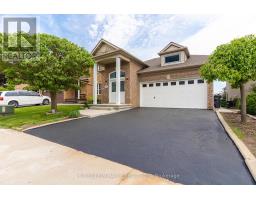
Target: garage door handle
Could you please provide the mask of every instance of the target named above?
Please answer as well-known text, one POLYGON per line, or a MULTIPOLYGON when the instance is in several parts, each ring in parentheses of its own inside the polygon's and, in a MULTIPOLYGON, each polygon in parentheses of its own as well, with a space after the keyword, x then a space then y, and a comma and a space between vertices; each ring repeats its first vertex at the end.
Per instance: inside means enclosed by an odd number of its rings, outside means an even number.
POLYGON ((152 98, 155 99, 155 96, 152 98))

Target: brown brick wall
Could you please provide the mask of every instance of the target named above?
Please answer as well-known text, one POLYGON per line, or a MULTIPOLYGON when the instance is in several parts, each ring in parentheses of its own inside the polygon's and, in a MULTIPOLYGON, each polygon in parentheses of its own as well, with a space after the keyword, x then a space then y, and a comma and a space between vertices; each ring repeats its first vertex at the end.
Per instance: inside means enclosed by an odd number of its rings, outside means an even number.
POLYGON ((18 84, 20 85, 15 85, 15 90, 22 90, 29 85, 27 84, 18 84))
POLYGON ((207 105, 208 109, 213 109, 214 102, 213 87, 213 83, 208 83, 207 88, 207 99, 208 97, 207 101, 207 105))
MULTIPOLYGON (((63 103, 64 101, 64 92, 62 91, 63 92, 58 92, 57 95, 57 103, 63 103)), ((49 96, 50 98, 50 93, 47 91, 41 93, 44 94, 42 95, 49 96)))
POLYGON ((75 90, 71 89, 64 91, 64 100, 73 99, 75 99, 75 90))
POLYGON ((141 82, 148 81, 166 80, 171 80, 191 78, 195 78, 200 77, 199 70, 199 68, 190 68, 192 69, 175 70, 158 72, 142 74, 139 74, 139 79, 141 82))
POLYGON ((139 107, 140 105, 140 89, 139 78, 137 74, 137 71, 141 69, 143 67, 133 62, 130 62, 130 68, 132 76, 130 78, 130 99, 131 99, 130 101, 133 107, 139 107))
MULTIPOLYGON (((97 96, 100 101, 101 99, 101 103, 109 103, 109 73, 115 71, 115 63, 112 63, 110 64, 105 65, 105 70, 103 71, 98 72, 97 78, 97 82, 102 84, 102 94, 97 96)), ((125 103, 129 104, 130 102, 130 95, 129 86, 130 70, 129 63, 125 62, 126 63, 122 62, 121 65, 121 71, 124 71, 125 73, 125 103)))

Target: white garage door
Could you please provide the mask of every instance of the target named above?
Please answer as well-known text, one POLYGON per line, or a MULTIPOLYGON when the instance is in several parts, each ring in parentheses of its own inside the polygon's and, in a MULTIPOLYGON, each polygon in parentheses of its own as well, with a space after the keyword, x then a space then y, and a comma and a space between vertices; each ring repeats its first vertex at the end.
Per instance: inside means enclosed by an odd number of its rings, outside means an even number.
POLYGON ((181 80, 164 82, 158 81, 160 82, 141 83, 140 89, 140 107, 155 107, 178 108, 192 108, 207 109, 207 84, 204 80, 198 79, 191 79, 189 80, 181 80))

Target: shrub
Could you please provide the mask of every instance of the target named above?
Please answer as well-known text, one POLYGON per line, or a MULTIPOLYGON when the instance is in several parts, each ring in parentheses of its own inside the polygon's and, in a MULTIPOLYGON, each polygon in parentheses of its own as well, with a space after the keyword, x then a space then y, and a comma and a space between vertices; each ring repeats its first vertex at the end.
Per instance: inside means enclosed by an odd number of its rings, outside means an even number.
POLYGON ((255 92, 256 94, 256 83, 252 85, 252 92, 255 92))
POLYGON ((247 113, 249 114, 256 115, 256 92, 254 92, 250 93, 247 97, 247 113))
POLYGON ((241 100, 240 99, 236 99, 235 101, 234 99, 234 104, 236 109, 241 109, 241 100))
POLYGON ((89 104, 93 104, 93 97, 91 95, 89 98, 88 96, 86 103, 89 104))
POLYGON ((221 105, 221 107, 227 107, 227 103, 226 99, 221 99, 220 103, 221 105))
POLYGON ((71 111, 68 115, 69 118, 78 118, 80 116, 80 112, 77 110, 73 111, 71 111))
POLYGON ((89 109, 90 107, 90 103, 89 105, 86 101, 84 104, 84 107, 89 109))
POLYGON ((4 91, 15 90, 15 87, 12 85, 9 84, 5 86, 0 86, 0 91, 4 91))

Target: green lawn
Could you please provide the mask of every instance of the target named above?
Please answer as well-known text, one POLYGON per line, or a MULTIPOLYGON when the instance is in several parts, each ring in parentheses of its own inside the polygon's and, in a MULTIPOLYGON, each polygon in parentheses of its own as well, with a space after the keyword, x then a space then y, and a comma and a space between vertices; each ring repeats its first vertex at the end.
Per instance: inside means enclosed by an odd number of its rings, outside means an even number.
POLYGON ((50 111, 50 106, 36 106, 28 107, 16 108, 15 110, 15 114, 6 116, 1 116, 0 114, 0 127, 7 128, 20 129, 34 125, 36 125, 51 122, 60 120, 68 117, 70 113, 70 112, 80 110, 82 106, 78 105, 59 105, 58 108, 58 113, 56 114, 48 114, 46 113, 50 111))

